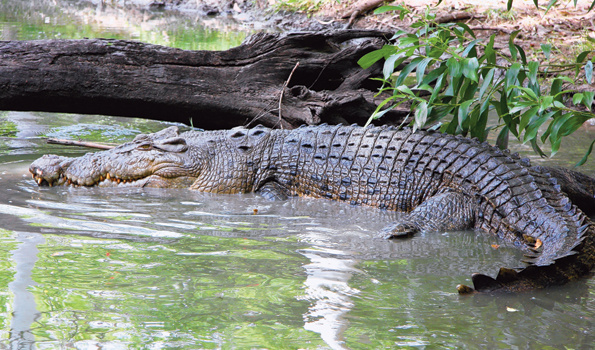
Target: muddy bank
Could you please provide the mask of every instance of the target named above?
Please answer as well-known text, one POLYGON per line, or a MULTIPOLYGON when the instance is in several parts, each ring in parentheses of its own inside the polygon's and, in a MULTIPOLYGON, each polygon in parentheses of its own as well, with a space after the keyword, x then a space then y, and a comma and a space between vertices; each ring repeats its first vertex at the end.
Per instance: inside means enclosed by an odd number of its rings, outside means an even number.
MULTIPOLYGON (((512 11, 506 11, 507 0, 468 0, 464 2, 453 0, 445 0, 437 6, 438 1, 412 0, 404 5, 412 12, 402 20, 394 13, 376 15, 371 12, 384 3, 380 0, 348 0, 339 2, 332 0, 314 0, 298 2, 283 0, 83 0, 77 2, 58 0, 47 0, 49 6, 58 6, 66 9, 90 3, 97 7, 95 13, 87 12, 80 14, 90 20, 105 21, 102 17, 107 13, 128 17, 135 21, 146 21, 165 13, 173 13, 191 18, 205 26, 220 30, 222 25, 229 31, 292 31, 303 30, 312 31, 350 27, 358 29, 377 29, 389 31, 406 30, 425 11, 431 11, 443 22, 464 22, 480 36, 489 36, 495 33, 500 40, 502 48, 506 50, 508 34, 516 30, 521 30, 515 41, 528 51, 539 48, 540 44, 547 42, 555 46, 561 62, 585 50, 594 49, 585 38, 595 32, 595 11, 588 12, 589 1, 580 1, 575 8, 572 2, 561 2, 546 14, 544 10, 535 8, 533 0, 514 0, 512 11)), ((401 2, 387 1, 383 4, 395 5, 401 2)))
POLYGON ((143 13, 144 17, 163 12, 173 12, 179 15, 192 17, 207 26, 219 27, 222 22, 236 30, 243 31, 247 30, 266 31, 315 31, 329 29, 338 29, 344 26, 340 21, 334 21, 331 16, 321 13, 313 16, 302 12, 289 11, 281 5, 281 2, 274 0, 154 0, 115 0, 103 2, 99 0, 82 1, 95 3, 104 10, 114 10, 123 13, 143 13))

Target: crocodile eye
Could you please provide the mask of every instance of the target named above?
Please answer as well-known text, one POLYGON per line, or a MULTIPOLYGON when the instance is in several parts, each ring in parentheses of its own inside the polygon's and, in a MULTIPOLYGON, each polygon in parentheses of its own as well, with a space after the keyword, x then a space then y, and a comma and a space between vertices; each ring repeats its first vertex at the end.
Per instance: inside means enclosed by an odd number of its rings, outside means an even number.
POLYGON ((152 144, 148 143, 144 143, 137 146, 137 149, 145 151, 153 149, 153 148, 152 144))
POLYGON ((167 152, 173 152, 178 153, 185 152, 188 148, 186 141, 182 138, 178 137, 169 138, 164 140, 159 140, 152 144, 153 148, 167 152))

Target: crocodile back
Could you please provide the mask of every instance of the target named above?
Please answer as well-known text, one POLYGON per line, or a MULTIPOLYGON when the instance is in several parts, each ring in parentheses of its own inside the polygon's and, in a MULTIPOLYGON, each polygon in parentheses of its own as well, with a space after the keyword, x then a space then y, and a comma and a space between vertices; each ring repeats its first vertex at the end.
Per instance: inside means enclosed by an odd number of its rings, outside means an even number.
POLYGON ((586 217, 565 196, 549 175, 531 171, 528 163, 485 143, 458 136, 447 135, 436 132, 401 130, 389 127, 326 126, 304 127, 289 131, 271 130, 274 146, 265 151, 263 168, 275 170, 274 175, 269 171, 261 179, 273 178, 287 188, 291 194, 326 198, 373 206, 390 210, 410 211, 428 198, 445 191, 455 190, 466 194, 477 203, 475 226, 527 248, 525 244, 529 236, 544 243, 540 253, 533 256, 530 262, 539 265, 549 265, 556 259, 570 255, 585 235, 586 230, 583 226, 586 217))

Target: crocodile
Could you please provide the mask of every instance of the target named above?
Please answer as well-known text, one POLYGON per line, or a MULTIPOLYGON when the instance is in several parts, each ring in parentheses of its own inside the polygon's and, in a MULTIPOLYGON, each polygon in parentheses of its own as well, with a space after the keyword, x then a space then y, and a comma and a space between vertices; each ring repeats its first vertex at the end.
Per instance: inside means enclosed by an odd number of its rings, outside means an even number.
POLYGON ((525 253, 524 266, 515 268, 502 267, 495 278, 479 273, 472 275, 473 287, 458 284, 457 291, 462 294, 481 292, 518 292, 562 284, 588 275, 595 264, 595 226, 583 212, 573 204, 548 172, 509 152, 472 139, 429 131, 383 127, 335 126, 324 125, 290 130, 271 129, 260 126, 248 129, 240 127, 229 130, 180 132, 175 125, 156 133, 139 135, 132 141, 111 149, 73 158, 54 155, 45 155, 31 164, 30 171, 38 185, 166 187, 181 187, 199 191, 225 194, 256 192, 271 200, 283 200, 291 196, 307 196, 343 201, 356 205, 366 205, 388 210, 407 212, 404 219, 392 224, 380 233, 386 238, 408 237, 418 232, 470 229, 481 230, 517 245, 525 253))

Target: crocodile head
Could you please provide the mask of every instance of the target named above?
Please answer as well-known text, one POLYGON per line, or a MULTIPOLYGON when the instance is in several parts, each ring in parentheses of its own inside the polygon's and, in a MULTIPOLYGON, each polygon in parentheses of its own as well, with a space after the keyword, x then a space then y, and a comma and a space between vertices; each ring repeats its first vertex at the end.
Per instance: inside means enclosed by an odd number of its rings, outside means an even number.
POLYGON ((121 145, 110 150, 87 154, 81 157, 73 158, 51 155, 46 155, 32 163, 29 169, 38 185, 109 186, 158 187, 190 187, 200 173, 201 165, 201 157, 194 156, 197 148, 187 144, 186 140, 180 136, 177 127, 170 127, 157 133, 146 135, 139 135, 132 141, 121 145))

